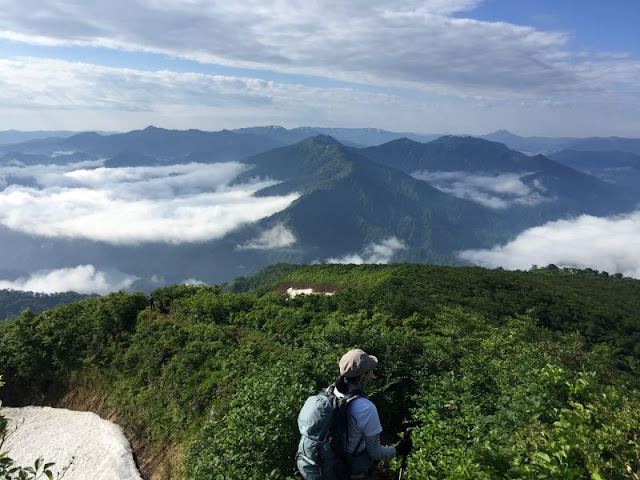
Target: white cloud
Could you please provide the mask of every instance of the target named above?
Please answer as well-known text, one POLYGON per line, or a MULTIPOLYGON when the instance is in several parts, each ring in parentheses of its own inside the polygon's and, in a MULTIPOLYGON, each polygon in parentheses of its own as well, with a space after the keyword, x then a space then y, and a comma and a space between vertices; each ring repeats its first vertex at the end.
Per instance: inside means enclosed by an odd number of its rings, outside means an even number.
POLYGON ((264 250, 283 248, 289 247, 295 243, 296 239, 293 233, 282 224, 278 224, 273 227, 262 232, 257 238, 237 247, 238 250, 247 250, 249 249, 264 250))
POLYGON ((542 195, 547 189, 537 178, 533 183, 532 188, 521 180, 531 173, 509 173, 489 175, 489 174, 482 175, 459 171, 424 171, 413 172, 412 177, 426 181, 442 191, 463 199, 471 200, 487 207, 497 209, 504 209, 514 205, 527 205, 532 206, 550 200, 542 195))
POLYGON ((52 124, 67 129, 132 130, 152 124, 172 128, 220 129, 265 124, 343 126, 372 126, 394 130, 480 134, 503 127, 528 135, 636 135, 640 127, 640 102, 636 80, 640 75, 640 60, 617 52, 572 52, 570 34, 499 22, 485 22, 462 17, 482 0, 397 0, 316 1, 302 5, 296 0, 228 2, 172 1, 156 0, 95 2, 28 0, 3 3, 0 15, 0 36, 10 53, 12 41, 35 45, 93 48, 45 49, 25 47, 43 56, 62 54, 131 68, 120 68, 7 54, 0 62, 0 128, 50 129, 52 124), (217 65, 209 70, 224 71, 218 65, 253 69, 233 76, 192 73, 208 69, 179 59, 217 65), (352 82, 350 88, 338 87, 324 79, 352 82), (263 80, 263 75, 278 81, 263 80))
POLYGON ((0 20, 0 38, 38 45, 61 46, 90 46, 129 51, 156 52, 201 62, 320 76, 363 83, 406 86, 459 95, 507 96, 524 97, 541 94, 546 97, 560 93, 607 92, 609 87, 622 85, 633 87, 640 71, 640 62, 610 54, 603 59, 597 54, 582 59, 584 52, 570 53, 570 36, 563 32, 541 31, 531 27, 461 18, 461 13, 474 8, 481 0, 435 1, 400 0, 391 3, 387 0, 359 0, 347 2, 325 0, 301 4, 296 0, 269 2, 254 0, 235 3, 143 0, 134 3, 117 0, 106 2, 62 2, 51 0, 25 0, 20 2, 5 2, 0 20), (127 11, 127 21, 122 21, 122 11, 127 11))
POLYGON ((392 259, 394 254, 398 251, 407 248, 401 240, 396 237, 390 237, 378 243, 372 243, 365 247, 361 254, 348 254, 339 258, 332 258, 328 259, 323 263, 358 264, 388 264, 392 259))
POLYGON ((116 272, 99 271, 92 265, 81 265, 76 267, 47 271, 36 272, 27 277, 23 277, 12 281, 0 280, 0 289, 8 289, 46 293, 52 293, 74 291, 78 293, 87 294, 95 293, 100 294, 105 294, 123 289, 129 288, 138 277, 116 272))
POLYGON ((488 267, 503 267, 507 269, 529 269, 533 264, 542 266, 553 264, 562 267, 591 268, 612 273, 621 273, 628 277, 640 278, 640 210, 632 214, 607 218, 602 218, 584 215, 574 220, 561 220, 526 230, 514 240, 504 245, 485 250, 468 250, 459 253, 460 258, 476 264, 488 267))
POLYGON ((560 100, 551 101, 548 94, 542 99, 515 99, 477 96, 460 101, 447 96, 398 91, 393 93, 342 87, 323 87, 277 82, 245 77, 107 67, 83 63, 30 57, 0 60, 0 106, 5 114, 0 119, 0 128, 50 129, 52 124, 68 129, 131 130, 154 124, 169 128, 199 128, 212 130, 264 124, 278 124, 289 127, 311 124, 348 127, 376 126, 396 131, 403 130, 462 133, 482 133, 508 125, 511 130, 533 134, 583 135, 587 132, 597 135, 616 134, 635 135, 640 127, 640 102, 628 95, 621 100, 610 99, 610 94, 593 99, 589 103, 560 100))
POLYGON ((9 185, 0 192, 0 224, 19 232, 48 237, 81 238, 116 244, 135 244, 143 242, 165 242, 169 243, 198 242, 220 238, 242 224, 254 222, 285 208, 296 198, 296 194, 279 197, 254 197, 253 192, 275 183, 267 181, 231 186, 230 182, 248 167, 231 162, 211 165, 195 164, 154 167, 77 169, 74 165, 25 167, 22 173, 16 167, 0 168, 0 176, 5 172, 32 178, 39 186, 9 185))
POLYGON ((407 110, 415 110, 414 101, 387 94, 360 91, 354 88, 325 88, 281 83, 253 78, 164 71, 150 71, 105 67, 83 63, 35 58, 19 58, 0 61, 0 106, 6 113, 4 121, 9 129, 23 124, 32 130, 40 121, 43 129, 49 128, 53 117, 58 125, 74 129, 85 129, 89 125, 96 129, 133 129, 153 123, 169 128, 199 127, 212 129, 276 123, 294 126, 305 124, 312 118, 321 125, 332 121, 335 115, 347 124, 361 124, 364 117, 381 122, 385 120, 389 108, 401 109, 407 117, 407 110), (34 111, 42 111, 43 115, 34 118, 34 111))

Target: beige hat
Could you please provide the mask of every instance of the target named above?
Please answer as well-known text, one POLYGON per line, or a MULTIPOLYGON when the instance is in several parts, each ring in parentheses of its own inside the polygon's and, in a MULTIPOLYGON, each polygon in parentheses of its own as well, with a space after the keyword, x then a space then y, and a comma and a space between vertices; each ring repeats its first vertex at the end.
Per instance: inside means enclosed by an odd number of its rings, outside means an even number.
POLYGON ((357 377, 377 367, 378 361, 375 356, 369 355, 360 349, 352 349, 343 355, 339 362, 340 374, 346 377, 357 377))

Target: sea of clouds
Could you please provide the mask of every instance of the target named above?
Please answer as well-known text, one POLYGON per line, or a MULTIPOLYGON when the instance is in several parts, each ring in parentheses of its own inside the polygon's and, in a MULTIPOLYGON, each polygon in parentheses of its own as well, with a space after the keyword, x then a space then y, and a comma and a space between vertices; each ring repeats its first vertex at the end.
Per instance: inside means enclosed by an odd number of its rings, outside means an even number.
POLYGON ((214 164, 193 164, 149 167, 106 168, 83 164, 62 165, 10 166, 0 167, 0 178, 5 187, 0 191, 0 223, 12 230, 28 234, 56 238, 78 238, 118 245, 133 245, 148 242, 163 242, 175 244, 186 242, 202 242, 220 238, 243 224, 252 223, 287 207, 298 195, 255 197, 254 192, 276 183, 268 180, 232 185, 232 181, 249 167, 239 163, 230 162, 214 164))
POLYGON ((590 268, 611 273, 621 273, 626 276, 640 279, 640 210, 629 214, 606 218, 584 215, 572 220, 563 220, 552 222, 526 230, 511 242, 488 249, 468 250, 459 253, 459 257, 474 264, 492 268, 501 267, 508 269, 529 269, 533 265, 543 266, 554 264, 560 267, 590 268))
MULTIPOLYGON (((37 239, 85 240, 126 247, 149 243, 163 243, 174 245, 186 243, 200 243, 219 239, 243 225, 253 223, 287 207, 298 195, 255 197, 254 192, 277 183, 269 179, 253 180, 246 183, 233 183, 249 166, 235 162, 207 164, 198 163, 136 167, 104 168, 104 159, 78 163, 26 165, 16 161, 0 166, 0 225, 12 231, 37 239)), ((18 278, 0 279, 0 288, 51 293, 66 291, 103 294, 129 288, 139 278, 134 275, 94 265, 86 261, 61 268, 33 271, 18 278)), ((295 236, 283 225, 276 225, 238 248, 262 250, 285 247, 295 242, 295 236)))

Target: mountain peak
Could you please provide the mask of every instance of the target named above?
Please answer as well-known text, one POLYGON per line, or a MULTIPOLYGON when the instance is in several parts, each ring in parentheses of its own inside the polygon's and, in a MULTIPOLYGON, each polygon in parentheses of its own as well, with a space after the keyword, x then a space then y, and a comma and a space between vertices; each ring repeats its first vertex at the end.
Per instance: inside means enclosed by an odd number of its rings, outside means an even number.
POLYGON ((69 137, 69 140, 93 140, 97 138, 101 138, 103 136, 95 132, 91 131, 92 132, 82 132, 69 137))
POLYGON ((396 139, 386 143, 394 143, 400 145, 408 145, 417 144, 421 143, 406 137, 402 137, 403 138, 396 139))
POLYGON ((501 142, 510 141, 521 140, 524 138, 517 135, 505 129, 500 129, 494 132, 479 137, 482 138, 501 142))
POLYGON ((341 143, 331 136, 322 134, 307 139, 302 142, 307 142, 322 145, 342 145, 341 143))

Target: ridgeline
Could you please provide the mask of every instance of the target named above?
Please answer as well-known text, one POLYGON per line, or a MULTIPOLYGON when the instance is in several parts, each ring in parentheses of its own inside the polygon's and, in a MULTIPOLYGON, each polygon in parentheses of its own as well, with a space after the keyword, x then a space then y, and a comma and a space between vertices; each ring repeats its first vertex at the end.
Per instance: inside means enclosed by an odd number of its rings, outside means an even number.
MULTIPOLYGON (((239 278, 224 286, 172 286, 154 291, 156 310, 150 310, 145 295, 117 293, 60 306, 37 315, 28 311, 0 325, 0 373, 7 384, 0 392, 6 405, 46 404, 93 410, 120 423, 133 444, 144 477, 168 479, 290 479, 298 436, 296 416, 307 395, 319 391, 334 380, 340 355, 356 345, 379 358, 380 366, 368 393, 382 415, 383 443, 393 443, 407 422, 417 423, 408 473, 410 479, 529 479, 636 478, 640 470, 638 438, 640 419, 640 281, 593 270, 560 269, 551 266, 526 272, 404 264, 386 265, 275 265, 250 278, 239 278), (323 294, 288 297, 287 288, 311 288, 323 294)), ((376 479, 397 478, 394 464, 376 470, 376 479)))

